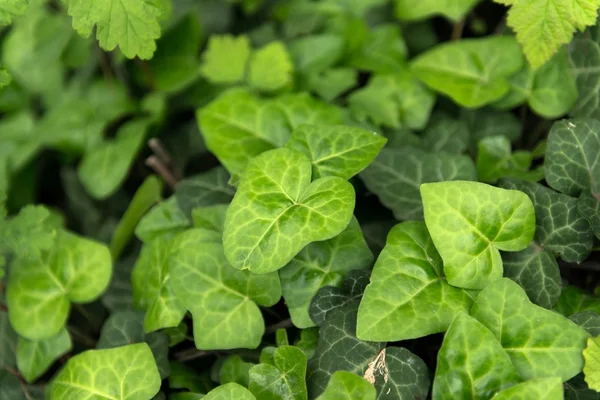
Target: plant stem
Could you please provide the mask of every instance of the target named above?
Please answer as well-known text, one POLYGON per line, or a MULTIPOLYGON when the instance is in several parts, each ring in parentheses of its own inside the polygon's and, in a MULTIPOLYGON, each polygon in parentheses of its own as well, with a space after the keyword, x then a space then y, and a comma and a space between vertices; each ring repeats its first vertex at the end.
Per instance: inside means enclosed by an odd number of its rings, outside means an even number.
POLYGON ((156 155, 152 155, 146 159, 146 165, 154 170, 157 174, 161 176, 164 181, 174 190, 177 184, 178 180, 173 173, 156 155))
POLYGON ((265 333, 273 333, 280 329, 290 328, 293 327, 293 323, 292 323, 291 319, 287 319, 267 327, 265 331, 265 333))
POLYGON ((451 40, 457 40, 461 39, 464 29, 465 24, 465 20, 464 18, 454 24, 452 29, 451 40))

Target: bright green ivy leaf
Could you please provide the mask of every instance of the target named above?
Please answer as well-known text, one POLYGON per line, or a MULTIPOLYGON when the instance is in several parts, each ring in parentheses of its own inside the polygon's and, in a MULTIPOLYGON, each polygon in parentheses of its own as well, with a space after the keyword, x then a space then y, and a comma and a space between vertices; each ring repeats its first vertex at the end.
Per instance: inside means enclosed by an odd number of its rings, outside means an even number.
POLYGON ((356 54, 352 54, 350 64, 360 70, 369 71, 381 74, 402 72, 405 68, 407 55, 408 51, 402 37, 399 26, 394 24, 382 24, 374 27, 361 49, 356 54))
POLYGON ((190 222, 179 207, 175 196, 171 196, 166 200, 159 203, 152 207, 148 213, 141 218, 135 229, 135 234, 142 242, 150 242, 158 238, 171 236, 185 229, 190 226, 190 222))
POLYGON ((468 311, 472 303, 472 298, 465 290, 451 286, 444 277, 442 260, 436 250, 423 222, 412 221, 396 225, 388 235, 387 243, 376 263, 371 276, 371 281, 363 296, 358 313, 357 336, 361 339, 381 342, 411 339, 445 331, 450 325, 458 313, 468 311))
POLYGON ((276 349, 273 356, 274 365, 266 364, 260 364, 251 368, 249 372, 250 376, 249 389, 257 398, 267 400, 307 400, 306 379, 305 381, 307 359, 303 351, 297 347, 289 346, 283 346, 276 349))
POLYGON ((501 189, 477 182, 450 182, 430 183, 421 185, 421 193, 423 200, 425 221, 434 243, 444 262, 444 271, 449 283, 455 286, 471 289, 480 289, 503 276, 502 260, 499 251, 519 251, 527 247, 533 238, 535 227, 535 215, 532 202, 526 194, 518 191, 501 189))
POLYGON ((233 382, 237 383, 245 387, 248 387, 250 377, 249 372, 252 367, 257 364, 246 362, 238 355, 233 355, 226 358, 222 364, 219 373, 219 380, 221 384, 233 382))
POLYGON ((67 330, 63 328, 57 335, 46 339, 38 340, 31 340, 21 337, 19 339, 16 348, 16 361, 19 370, 27 382, 31 383, 41 376, 56 360, 71 350, 72 346, 71 339, 67 330))
POLYGON ((460 313, 452 323, 446 334, 437 358, 438 362, 433 387, 433 399, 437 400, 462 398, 483 399, 490 399, 497 392, 510 387, 521 381, 508 355, 496 338, 486 327, 476 320, 464 313, 460 313))
POLYGON ((312 298, 320 288, 327 286, 340 286, 347 272, 370 267, 373 257, 363 237, 358 221, 354 217, 347 228, 338 235, 331 239, 312 243, 308 245, 287 265, 279 271, 283 295, 294 325, 301 328, 314 327, 314 322, 310 319, 308 310, 312 298))
POLYGON ((254 275, 247 271, 240 271, 231 267, 225 257, 221 243, 221 237, 218 233, 201 229, 192 229, 182 233, 176 237, 172 255, 169 261, 169 272, 171 276, 171 284, 178 298, 192 314, 194 318, 194 339, 197 348, 205 350, 214 349, 255 348, 260 344, 264 329, 264 321, 257 305, 270 306, 276 303, 281 296, 281 288, 277 274, 254 275), (200 247, 204 248, 202 252, 196 251, 200 247))
POLYGON ((407 21, 416 20, 420 20, 435 15, 442 15, 452 20, 457 21, 466 15, 480 0, 426 0, 418 2, 414 2, 410 0, 395 0, 396 4, 396 15, 399 19, 407 21))
POLYGON ((530 399, 549 400, 563 400, 564 396, 562 382, 560 378, 543 378, 541 379, 535 379, 521 383, 497 393, 493 398, 493 400, 526 400, 530 399))
POLYGON ((72 17, 74 29, 83 37, 90 37, 95 26, 96 36, 102 48, 108 51, 112 51, 118 46, 122 53, 129 58, 138 57, 142 59, 150 59, 156 48, 155 40, 160 37, 161 32, 158 19, 163 11, 160 3, 148 0, 126 0, 122 1, 112 0, 108 1, 102 0, 69 0, 67 4, 68 8, 68 14, 72 17))
POLYGON ((248 85, 261 91, 272 92, 283 88, 291 84, 292 80, 293 66, 288 53, 282 42, 271 42, 262 48, 253 52, 248 65, 248 85))
POLYGON ((425 183, 458 180, 476 180, 475 166, 472 160, 466 156, 442 153, 433 153, 410 147, 400 149, 383 149, 375 160, 360 175, 368 189, 377 195, 382 203, 393 211, 397 220, 423 219, 423 208, 420 190, 421 184, 425 183))
POLYGON ((55 336, 65 324, 69 313, 70 303, 88 303, 99 297, 109 284, 112 271, 112 265, 110 253, 107 247, 94 241, 78 237, 65 231, 60 231, 52 249, 46 252, 38 259, 30 259, 18 258, 13 262, 7 288, 7 300, 11 324, 20 335, 32 340, 40 340, 55 336))
POLYGON ((583 352, 583 356, 585 361, 583 372, 585 376, 585 381, 592 390, 600 391, 600 347, 598 343, 600 339, 599 337, 592 337, 587 339, 587 346, 583 352))
POLYGON ((217 167, 203 173, 181 180, 176 187, 175 196, 180 209, 191 219, 194 208, 224 203, 229 203, 235 194, 235 188, 229 185, 229 175, 223 167, 217 167))
POLYGON ((89 350, 72 357, 52 381, 48 390, 50 399, 54 400, 65 399, 102 398, 114 400, 146 400, 152 398, 160 389, 161 381, 154 357, 147 343, 140 343, 104 350, 89 350), (106 368, 107 364, 112 368, 106 368))
POLYGON ((222 385, 216 388, 209 392, 206 396, 202 397, 202 400, 256 400, 256 397, 247 389, 240 385, 236 383, 227 383, 229 384, 222 385))
POLYGON ((247 36, 242 36, 236 37, 229 35, 215 35, 210 38, 206 49, 203 55, 203 62, 200 68, 201 74, 212 83, 221 84, 232 84, 240 82, 244 79, 246 67, 251 51, 250 42, 247 36))
POLYGON ((524 290, 516 283, 505 277, 491 284, 479 293, 471 310, 471 315, 488 328, 500 342, 508 354, 519 375, 525 380, 549 377, 560 377, 564 382, 579 373, 583 367, 582 352, 589 334, 570 320, 558 314, 535 305, 530 302, 524 290))
POLYGON ((387 142, 386 138, 374 132, 370 132, 361 128, 340 125, 334 126, 310 125, 303 125, 294 130, 290 138, 286 144, 286 148, 299 151, 310 158, 312 165, 312 180, 328 176, 336 176, 348 180, 368 166, 387 142))
POLYGON ((8 71, 4 68, 0 66, 0 89, 5 87, 9 85, 12 81, 12 77, 8 71))
POLYGON ((498 100, 508 93, 510 86, 507 79, 521 70, 523 66, 523 58, 520 47, 513 37, 503 36, 494 36, 480 39, 465 39, 439 45, 419 56, 411 62, 411 69, 416 76, 431 88, 450 97, 461 106, 468 108, 477 108, 498 100))
POLYGON ((354 207, 355 195, 352 185, 340 178, 331 176, 317 179, 311 183, 312 164, 308 158, 298 151, 287 149, 277 149, 264 153, 257 157, 250 163, 243 176, 236 194, 227 212, 223 241, 226 257, 234 267, 240 269, 248 269, 255 273, 267 273, 282 268, 307 245, 312 242, 330 239, 344 230, 351 220, 354 207))
POLYGON ((478 177, 481 182, 494 183, 500 178, 505 177, 517 177, 526 180, 535 182, 544 178, 544 169, 539 167, 530 171, 533 160, 532 152, 520 150, 512 152, 510 141, 506 136, 490 136, 479 141, 476 168, 477 166, 478 177))
POLYGON ((363 378, 353 373, 345 371, 337 371, 332 376, 325 390, 322 395, 318 397, 318 400, 376 400, 376 391, 373 385, 371 384, 363 378))

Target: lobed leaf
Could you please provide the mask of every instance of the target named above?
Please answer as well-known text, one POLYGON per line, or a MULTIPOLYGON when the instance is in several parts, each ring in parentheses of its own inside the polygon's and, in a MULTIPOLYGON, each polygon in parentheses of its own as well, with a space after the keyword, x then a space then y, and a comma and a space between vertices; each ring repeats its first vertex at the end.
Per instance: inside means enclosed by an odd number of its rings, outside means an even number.
POLYGON ((249 370, 250 375, 249 390, 258 398, 268 400, 277 400, 281 399, 298 400, 307 400, 307 395, 306 382, 305 378, 306 374, 306 364, 307 360, 303 351, 296 347, 290 346, 283 346, 278 348, 274 351, 273 360, 274 364, 260 364, 253 367, 249 370))

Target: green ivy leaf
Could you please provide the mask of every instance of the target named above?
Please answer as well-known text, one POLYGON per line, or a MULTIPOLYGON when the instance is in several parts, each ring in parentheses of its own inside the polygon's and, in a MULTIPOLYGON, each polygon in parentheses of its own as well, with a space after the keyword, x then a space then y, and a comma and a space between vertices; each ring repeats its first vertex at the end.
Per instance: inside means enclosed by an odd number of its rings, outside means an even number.
POLYGON ((201 74, 211 82, 218 84, 233 84, 243 81, 247 63, 250 57, 251 50, 249 38, 244 35, 236 37, 229 35, 213 35, 210 38, 206 49, 202 56, 203 62, 200 68, 201 74))
POLYGON ((590 389, 584 379, 583 372, 567 382, 563 383, 564 391, 564 398, 567 400, 598 400, 600 397, 600 393, 594 390, 590 389))
POLYGON ((37 340, 31 340, 21 337, 19 339, 16 348, 16 361, 19 370, 27 382, 31 383, 41 376, 59 358, 71 350, 72 346, 71 339, 67 330, 63 328, 57 335, 47 339, 37 340))
POLYGON ((435 15, 442 15, 452 20, 457 21, 466 15, 480 0, 426 0, 416 3, 409 0, 396 0, 396 16, 400 19, 405 21, 420 20, 435 15))
POLYGON ((376 391, 373 385, 371 384, 363 378, 353 373, 345 371, 337 371, 332 376, 325 390, 322 395, 318 397, 318 400, 376 400, 376 391))
POLYGON ((48 390, 50 398, 90 398, 94 396, 101 398, 120 400, 147 400, 157 394, 160 388, 161 382, 154 358, 149 346, 145 343, 139 343, 106 350, 92 350, 84 352, 72 357, 52 381, 48 390), (112 368, 105 368, 108 364, 112 368), (85 370, 87 374, 81 374, 85 370))
POLYGON ((105 307, 112 312, 126 310, 130 310, 134 308, 134 301, 131 280, 131 275, 137 254, 134 253, 119 261, 115 262, 113 269, 113 273, 108 287, 102 296, 101 301, 104 306, 105 307))
POLYGON ((493 102, 503 97, 510 89, 507 79, 521 70, 523 66, 523 56, 517 42, 513 37, 505 36, 493 36, 480 39, 466 39, 446 43, 437 46, 414 59, 411 64, 411 69, 416 76, 431 88, 450 97, 461 106, 468 108, 477 108, 493 102))
POLYGON ((307 79, 308 88, 326 101, 330 102, 343 94, 343 93, 356 86, 358 77, 357 71, 350 68, 332 68, 321 72, 312 74, 307 79))
POLYGON ((307 74, 320 72, 336 64, 338 60, 342 57, 344 49, 344 41, 342 37, 334 34, 325 34, 305 36, 294 40, 289 43, 289 50, 293 58, 295 67, 300 73, 307 74))
POLYGON ((446 334, 438 355, 438 362, 433 387, 433 398, 440 399, 465 398, 492 398, 495 393, 510 387, 520 382, 520 378, 507 353, 490 330, 475 319, 464 313, 460 313, 451 324, 446 334))
POLYGON ((21 257, 36 259, 40 257, 43 252, 50 249, 54 245, 57 234, 57 227, 49 210, 42 206, 29 205, 22 208, 16 216, 4 221, 0 215, 0 252, 12 252, 21 257))
POLYGON ((218 204, 218 205, 194 208, 192 212, 193 227, 207 229, 222 234, 224 230, 226 214, 229 204, 218 204))
POLYGON ((423 222, 412 221, 396 225, 388 235, 387 243, 376 263, 371 276, 371 281, 364 294, 358 312, 357 336, 361 339, 381 342, 411 339, 445 331, 460 312, 468 312, 473 300, 467 291, 452 286, 447 282, 443 274, 443 263, 431 239, 423 222), (435 308, 435 313, 427 312, 435 308))
POLYGON ((558 400, 563 400, 563 386, 560 378, 543 378, 541 379, 535 379, 521 383, 497 393, 493 398, 495 400, 507 400, 523 398, 524 399, 529 398, 533 399, 558 400))
POLYGON ((255 396, 247 389, 240 385, 236 383, 227 383, 229 384, 222 385, 210 391, 206 396, 202 397, 203 400, 256 400, 255 396))
POLYGON ((305 381, 307 360, 303 351, 297 347, 289 346, 283 346, 276 349, 273 356, 274 365, 266 364, 260 364, 251 368, 249 372, 250 376, 249 389, 257 398, 268 400, 307 400, 306 379, 305 381))
POLYGON ((360 70, 373 72, 377 74, 397 73, 401 72, 405 69, 407 53, 407 49, 401 34, 399 26, 392 24, 382 24, 374 27, 360 50, 355 54, 351 54, 350 64, 360 70))
POLYGON ((250 380, 249 370, 257 364, 245 362, 239 355, 233 355, 228 357, 223 362, 219 374, 220 383, 223 384, 235 382, 247 388, 250 380))
POLYGON ((468 149, 470 141, 470 133, 468 125, 464 120, 452 118, 445 114, 434 114, 431 119, 429 124, 423 134, 423 148, 431 152, 437 153, 442 152, 454 154, 462 154, 468 149))
POLYGON ((312 358, 316 350, 318 341, 318 327, 312 327, 314 328, 302 329, 300 331, 300 336, 298 340, 293 344, 297 347, 303 350, 306 355, 308 359, 312 358))
POLYGON ((226 170, 221 167, 217 167, 198 175, 181 180, 176 186, 175 195, 179 208, 191 219, 193 209, 197 207, 209 206, 214 204, 229 203, 235 194, 235 188, 228 184, 230 177, 226 170))
POLYGON ((239 269, 248 269, 254 273, 267 273, 282 268, 307 245, 312 242, 330 239, 345 229, 351 220, 354 207, 355 195, 352 185, 339 177, 324 177, 311 182, 311 172, 312 166, 310 160, 300 152, 288 149, 277 149, 265 153, 257 157, 249 164, 241 181, 237 192, 227 212, 223 242, 225 253, 232 266, 239 269))
POLYGON ((200 375, 195 371, 184 364, 176 361, 171 361, 170 366, 171 372, 168 379, 170 389, 186 389, 192 392, 205 393, 211 390, 214 385, 212 383, 207 375, 200 375))
POLYGON ((377 195, 382 203, 393 211, 397 220, 423 219, 423 204, 421 200, 420 188, 423 183, 458 180, 476 180, 476 172, 474 162, 468 156, 440 153, 432 153, 411 147, 399 149, 383 149, 375 160, 360 175, 368 189, 377 195))
POLYGON ((205 350, 213 349, 256 348, 260 344, 264 329, 264 322, 258 306, 270 306, 276 303, 281 296, 281 288, 277 274, 254 275, 248 271, 240 271, 232 268, 225 258, 219 233, 199 229, 192 229, 182 233, 176 237, 172 255, 169 261, 169 272, 171 276, 171 285, 177 297, 192 314, 194 318, 194 336, 196 347, 205 350), (204 248, 202 252, 196 251, 200 247, 204 248))
POLYGON ((159 373, 162 379, 168 376, 170 372, 168 354, 169 349, 167 336, 161 332, 154 332, 147 334, 144 330, 144 313, 136 311, 119 311, 110 315, 102 327, 97 346, 98 349, 108 349, 136 343, 147 343, 153 353, 159 373))
POLYGON ((175 196, 171 196, 166 200, 157 204, 150 209, 150 211, 141 218, 135 229, 135 235, 143 242, 148 243, 156 239, 172 237, 174 235, 184 230, 190 226, 190 221, 179 207, 175 196))
POLYGON ((9 373, 10 372, 0 370, 0 398, 14 400, 42 400, 46 399, 43 388, 36 386, 25 385, 21 383, 17 377, 9 373))
POLYGON ((499 178, 506 177, 516 177, 530 181, 541 181, 544 177, 544 169, 540 167, 530 171, 533 157, 531 152, 522 150, 512 153, 510 141, 506 136, 492 136, 481 139, 478 146, 477 164, 476 163, 479 180, 488 183, 495 183, 499 178))
POLYGON ((583 372, 585 376, 585 381, 592 390, 600 391, 600 366, 599 362, 600 354, 600 348, 598 343, 600 338, 596 337, 587 339, 587 346, 583 351, 583 355, 585 362, 583 369, 583 372))
POLYGON ((496 111, 484 108, 476 110, 461 110, 460 116, 467 124, 471 133, 471 142, 474 154, 480 140, 487 137, 496 136, 505 136, 513 143, 520 139, 522 134, 522 127, 520 119, 512 113, 496 111))
POLYGON ((569 319, 587 331, 591 336, 595 337, 600 335, 600 315, 593 311, 583 311, 569 316, 569 319))
POLYGON ((46 339, 59 333, 67 319, 71 303, 88 303, 99 297, 109 284, 112 270, 111 254, 106 246, 90 240, 81 238, 65 231, 60 231, 52 249, 44 253, 38 260, 19 258, 14 260, 7 287, 7 300, 11 324, 20 335, 32 340, 46 339))
POLYGON ((562 290, 559 300, 554 309, 561 314, 568 317, 574 314, 585 311, 593 311, 600 314, 600 299, 588 293, 581 289, 574 286, 565 286, 562 290))
POLYGON ((388 140, 376 133, 359 128, 340 125, 335 126, 303 125, 294 130, 290 138, 286 144, 286 148, 299 151, 308 157, 312 164, 312 180, 328 176, 335 176, 345 179, 349 179, 367 167, 373 160, 388 140))
POLYGON ((471 289, 480 289, 503 276, 502 260, 499 251, 519 251, 527 247, 533 238, 535 227, 535 213, 530 199, 522 192, 496 188, 482 183, 461 181, 455 182, 429 183, 421 185, 421 193, 423 200, 425 221, 434 243, 444 263, 444 272, 450 285, 471 289))
POLYGON ((279 271, 283 295, 294 325, 301 328, 307 328, 315 325, 309 316, 309 306, 313 297, 320 288, 327 286, 341 286, 343 278, 349 271, 368 268, 373 260, 373 256, 364 239, 357 220, 353 218, 347 228, 338 235, 331 239, 312 243, 308 245, 287 265, 279 271))
POLYGON ((591 37, 585 37, 577 38, 570 43, 568 47, 570 60, 571 72, 575 79, 577 88, 579 95, 576 103, 570 114, 574 117, 581 118, 587 117, 600 119, 599 107, 600 101, 600 68, 600 43, 589 35, 591 37))
POLYGON ((484 325, 494 334, 508 354, 519 375, 525 380, 549 377, 560 377, 564 382, 579 373, 583 367, 582 352, 589 334, 570 320, 558 314, 535 305, 530 302, 524 290, 517 284, 505 277, 488 286, 480 292, 471 310, 471 315, 484 325), (535 324, 522 322, 535 320, 535 324))
POLYGON ((262 48, 253 52, 248 65, 248 84, 252 87, 261 91, 272 92, 288 86, 292 83, 293 65, 289 55, 283 43, 277 41, 267 44, 262 48))

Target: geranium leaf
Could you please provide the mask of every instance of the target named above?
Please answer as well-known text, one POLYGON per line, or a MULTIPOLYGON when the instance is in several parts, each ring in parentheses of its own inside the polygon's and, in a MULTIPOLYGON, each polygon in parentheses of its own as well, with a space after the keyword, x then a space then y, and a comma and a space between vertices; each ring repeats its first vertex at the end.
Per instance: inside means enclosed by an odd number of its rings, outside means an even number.
POLYGON ((246 67, 251 51, 250 42, 247 36, 242 36, 234 37, 230 35, 215 35, 210 38, 206 49, 203 55, 203 62, 200 70, 203 76, 213 83, 222 84, 231 84, 240 82, 244 79, 246 67))
POLYGON ((239 269, 248 269, 255 273, 266 273, 277 270, 284 266, 309 243, 329 239, 343 231, 351 220, 354 207, 355 195, 352 185, 339 177, 326 177, 310 182, 312 166, 310 160, 300 152, 288 149, 277 149, 265 153, 257 157, 250 163, 243 176, 236 194, 227 212, 223 242, 226 255, 232 266, 239 269))
POLYGON ((362 377, 350 372, 344 371, 336 371, 331 377, 324 392, 318 397, 318 400, 376 400, 376 393, 375 387, 362 377))
POLYGON ((64 367, 52 381, 48 390, 50 398, 89 398, 93 396, 109 399, 120 400, 146 400, 153 397, 160 389, 160 376, 156 366, 155 360, 149 346, 145 343, 140 343, 104 350, 90 350, 79 354, 71 358, 64 367), (81 374, 82 369, 88 372, 85 374, 81 374), (105 368, 108 364, 112 368, 105 368))
POLYGON ((495 400, 506 400, 518 398, 532 398, 550 400, 563 400, 563 386, 560 378, 542 378, 528 381, 521 383, 497 393, 493 398, 495 400))
POLYGON ((272 92, 283 88, 291 84, 292 80, 293 68, 294 68, 289 55, 284 45, 280 42, 271 42, 262 48, 253 52, 248 65, 248 84, 253 87, 261 91, 272 92))
POLYGON ((370 283, 363 296, 358 313, 357 336, 363 340, 384 342, 411 339, 445 331, 459 312, 468 312, 473 298, 464 290, 451 286, 444 277, 442 260, 436 250, 423 222, 414 221, 396 225, 389 233, 386 246, 380 255, 373 270, 370 283), (430 313, 425 310, 436 309, 436 313, 430 313))
POLYGON ((396 0, 396 15, 402 20, 418 20, 435 15, 442 15, 452 20, 457 21, 467 14, 480 0, 427 0, 417 3, 412 2, 409 0, 396 0))
POLYGON ((425 221, 434 243, 444 263, 444 272, 451 285, 471 289, 480 289, 501 277, 503 272, 502 261, 499 251, 517 251, 525 249, 533 238, 535 227, 535 216, 533 204, 527 195, 518 191, 496 188, 482 183, 457 181, 453 182, 429 183, 421 185, 421 193, 423 200, 425 221))
POLYGON ((31 383, 41 376, 56 360, 71 350, 72 346, 71 339, 67 330, 63 328, 57 335, 46 339, 38 340, 31 340, 21 337, 19 338, 16 349, 16 359, 18 368, 21 373, 27 382, 31 383))
POLYGON ((558 377, 565 381, 580 373, 583 367, 582 352, 589 334, 570 320, 558 314, 535 305, 530 302, 524 290, 517 284, 505 277, 488 286, 478 294, 470 314, 488 328, 500 342, 510 357, 519 375, 526 380, 535 378, 558 377), (522 321, 536 321, 536 324, 523 324, 522 321))
POLYGON ((266 364, 260 364, 251 368, 249 372, 250 376, 249 389, 257 398, 268 400, 307 400, 306 377, 306 366, 307 360, 303 351, 296 347, 290 346, 283 346, 278 348, 274 352, 274 365, 266 364))
POLYGON ((181 180, 177 185, 175 195, 179 208, 191 219, 193 209, 197 207, 207 206, 224 203, 229 203, 235 194, 235 188, 228 184, 230 177, 226 170, 220 166, 203 173, 189 178, 181 180))

